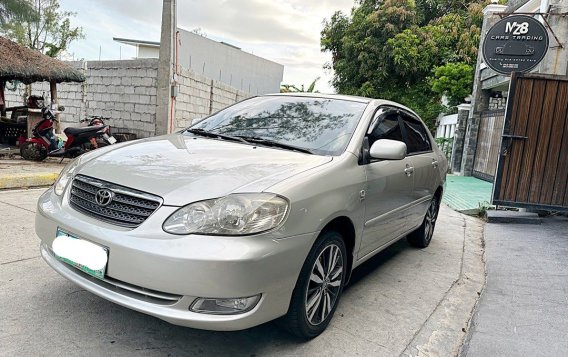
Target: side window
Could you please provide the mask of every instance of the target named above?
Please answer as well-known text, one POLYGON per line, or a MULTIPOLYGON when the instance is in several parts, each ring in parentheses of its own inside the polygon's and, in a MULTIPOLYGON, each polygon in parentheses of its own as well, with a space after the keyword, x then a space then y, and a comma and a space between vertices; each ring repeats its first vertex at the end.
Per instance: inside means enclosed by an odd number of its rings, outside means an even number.
POLYGON ((398 119, 398 116, 396 112, 392 111, 393 112, 385 112, 381 114, 374 126, 371 130, 368 135, 369 141, 369 147, 376 141, 380 139, 387 139, 400 141, 404 141, 398 119))
POLYGON ((425 127, 421 122, 414 118, 406 115, 401 115, 407 139, 406 141, 408 153, 409 154, 421 152, 427 152, 432 150, 430 140, 425 127))

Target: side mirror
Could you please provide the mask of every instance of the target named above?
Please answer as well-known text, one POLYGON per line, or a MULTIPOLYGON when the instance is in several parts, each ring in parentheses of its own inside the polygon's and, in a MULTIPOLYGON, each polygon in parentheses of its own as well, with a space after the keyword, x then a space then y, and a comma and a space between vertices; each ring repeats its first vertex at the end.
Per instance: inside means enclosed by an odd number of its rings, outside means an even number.
POLYGON ((407 151, 407 147, 405 143, 400 141, 393 140, 387 139, 381 139, 374 142, 370 149, 370 156, 375 159, 394 160, 401 160, 405 158, 407 151))

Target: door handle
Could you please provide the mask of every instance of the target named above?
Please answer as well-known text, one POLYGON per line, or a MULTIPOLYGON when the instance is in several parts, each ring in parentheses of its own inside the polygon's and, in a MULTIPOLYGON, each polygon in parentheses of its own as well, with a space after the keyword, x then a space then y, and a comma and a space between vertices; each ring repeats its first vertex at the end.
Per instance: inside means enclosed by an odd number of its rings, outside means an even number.
POLYGON ((529 138, 525 136, 513 135, 503 134, 502 136, 503 140, 501 156, 507 156, 513 141, 514 140, 526 140, 529 138), (505 140, 507 140, 506 144, 505 140))
POLYGON ((432 159, 432 166, 435 168, 439 167, 438 166, 438 161, 436 159, 432 159))
POLYGON ((404 170, 405 174, 409 177, 411 176, 414 171, 414 167, 408 166, 407 164, 407 166, 404 170))

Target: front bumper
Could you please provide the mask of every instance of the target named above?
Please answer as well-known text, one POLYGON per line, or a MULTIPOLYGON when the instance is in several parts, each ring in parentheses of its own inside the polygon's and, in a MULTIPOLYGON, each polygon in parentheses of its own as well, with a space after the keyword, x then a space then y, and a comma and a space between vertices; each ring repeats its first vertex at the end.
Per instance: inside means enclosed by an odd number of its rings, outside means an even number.
POLYGON ((286 313, 295 284, 304 261, 317 235, 313 233, 277 239, 268 234, 246 237, 219 237, 194 235, 176 236, 163 232, 161 228, 163 222, 177 207, 163 206, 138 227, 130 230, 112 225, 87 216, 71 208, 66 195, 62 198, 55 195, 51 188, 39 198, 36 219, 36 232, 41 240, 41 254, 45 261, 58 273, 96 295, 126 307, 160 318, 173 324, 211 330, 238 330, 248 328, 274 319, 286 313), (109 249, 109 258, 105 277, 106 281, 97 280, 56 259, 51 248, 58 227, 82 239, 86 239, 109 249), (257 305, 249 312, 233 315, 214 315, 191 312, 188 308, 197 297, 232 298, 253 296, 259 294, 263 295, 257 305))

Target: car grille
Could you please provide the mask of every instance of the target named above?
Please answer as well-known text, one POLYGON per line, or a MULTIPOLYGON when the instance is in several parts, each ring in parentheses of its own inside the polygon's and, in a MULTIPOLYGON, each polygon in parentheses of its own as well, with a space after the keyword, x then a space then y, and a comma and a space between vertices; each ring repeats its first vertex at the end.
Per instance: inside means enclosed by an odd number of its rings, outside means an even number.
POLYGON ((73 180, 71 189, 70 204, 73 208, 85 214, 110 223, 126 227, 134 228, 138 226, 142 223, 155 211, 159 208, 162 202, 161 198, 144 192, 135 190, 86 176, 81 175, 77 175, 73 180), (102 189, 107 189, 113 193, 112 201, 106 206, 99 205, 95 199, 96 193, 102 189))

